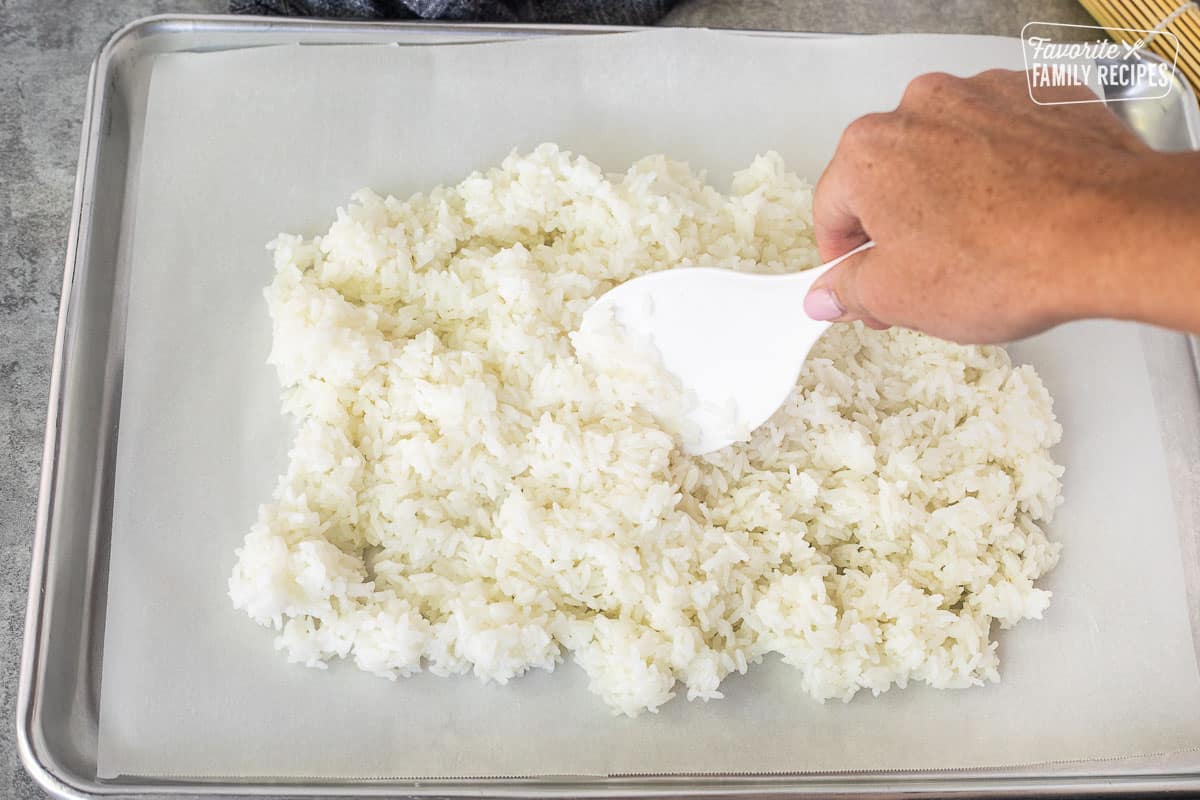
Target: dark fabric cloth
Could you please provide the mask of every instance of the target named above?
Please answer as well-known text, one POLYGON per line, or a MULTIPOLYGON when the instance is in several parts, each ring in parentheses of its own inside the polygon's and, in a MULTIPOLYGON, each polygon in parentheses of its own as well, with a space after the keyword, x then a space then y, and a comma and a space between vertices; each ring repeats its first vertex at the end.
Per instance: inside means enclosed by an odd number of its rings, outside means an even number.
POLYGON ((650 25, 662 18, 677 0, 230 0, 231 13, 285 16, 297 16, 368 20, 419 19, 492 22, 563 23, 622 25, 650 25))

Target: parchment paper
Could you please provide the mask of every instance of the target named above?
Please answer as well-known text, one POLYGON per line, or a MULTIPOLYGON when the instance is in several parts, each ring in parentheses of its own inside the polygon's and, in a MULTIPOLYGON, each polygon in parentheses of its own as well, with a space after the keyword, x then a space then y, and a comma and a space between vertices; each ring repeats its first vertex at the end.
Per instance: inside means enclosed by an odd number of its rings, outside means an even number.
POLYGON ((1066 545, 1060 566, 1043 583, 1056 594, 1046 619, 1001 635, 1002 684, 968 691, 939 692, 917 687, 820 706, 799 692, 794 670, 770 661, 724 683, 725 700, 704 704, 676 699, 658 714, 633 720, 611 717, 570 662, 552 674, 534 673, 503 688, 424 676, 391 683, 336 664, 324 672, 289 665, 272 650, 272 634, 232 610, 224 591, 234 552, 284 465, 289 433, 279 413, 275 375, 265 364, 270 330, 261 291, 272 271, 263 244, 280 231, 318 233, 351 192, 365 185, 403 196, 499 162, 511 150, 553 140, 618 170, 644 154, 664 152, 706 168, 720 185, 761 150, 778 149, 794 170, 816 179, 845 124, 861 113, 893 107, 910 77, 935 68, 966 75, 992 66, 1021 66, 1019 42, 997 38, 914 37, 796 40, 694 30, 445 47, 289 47, 164 56, 154 70, 142 157, 132 259, 99 731, 99 775, 387 777, 944 768, 1119 757, 1200 746, 1200 680, 1193 651, 1167 467, 1137 328, 1112 322, 1071 325, 1013 348, 1017 358, 1034 362, 1052 392, 1067 434, 1056 455, 1066 466, 1065 502, 1051 529, 1066 545))

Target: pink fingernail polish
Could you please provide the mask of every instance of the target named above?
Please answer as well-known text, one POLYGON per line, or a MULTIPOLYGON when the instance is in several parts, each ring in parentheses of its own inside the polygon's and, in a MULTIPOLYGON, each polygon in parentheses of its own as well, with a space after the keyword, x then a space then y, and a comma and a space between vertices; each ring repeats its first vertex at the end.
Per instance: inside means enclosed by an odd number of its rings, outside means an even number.
POLYGON ((811 318, 818 321, 833 321, 843 316, 847 312, 841 304, 832 290, 825 288, 820 288, 812 291, 806 296, 803 304, 805 313, 811 318))

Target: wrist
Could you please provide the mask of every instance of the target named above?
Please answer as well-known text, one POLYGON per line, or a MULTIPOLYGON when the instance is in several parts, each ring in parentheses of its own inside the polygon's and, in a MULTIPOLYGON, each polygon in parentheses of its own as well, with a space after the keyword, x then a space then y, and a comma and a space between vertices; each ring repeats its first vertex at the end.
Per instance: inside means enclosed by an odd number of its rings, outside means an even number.
POLYGON ((1085 262, 1071 272, 1077 281, 1078 305, 1073 317, 1103 317, 1133 320, 1179 329, 1200 330, 1200 193, 1193 188, 1200 182, 1200 154, 1144 152, 1132 157, 1128 164, 1112 165, 1115 173, 1087 207, 1092 218, 1076 238, 1085 262))

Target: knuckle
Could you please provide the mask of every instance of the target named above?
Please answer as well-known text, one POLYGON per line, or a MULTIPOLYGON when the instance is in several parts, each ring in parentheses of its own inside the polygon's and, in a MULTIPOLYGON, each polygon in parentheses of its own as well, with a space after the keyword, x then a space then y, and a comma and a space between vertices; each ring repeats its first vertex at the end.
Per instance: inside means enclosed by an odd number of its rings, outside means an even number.
POLYGON ((965 80, 964 84, 965 88, 986 101, 1001 98, 1012 98, 1026 95, 1028 91, 1026 74, 1022 71, 1017 71, 1001 69, 990 69, 965 80))
POLYGON ((968 83, 973 83, 1002 88, 1018 88, 1022 91, 1026 90, 1026 80, 1024 72, 997 68, 993 68, 982 72, 972 78, 968 79, 968 83))
POLYGON ((1040 100, 1069 101, 1098 100, 1097 96, 1088 86, 1073 86, 1051 87, 1038 90, 1038 95, 1040 100))
POLYGON ((911 80, 906 88, 902 102, 918 100, 953 89, 960 83, 961 79, 944 72, 930 72, 918 76, 911 80))
POLYGON ((997 68, 993 68, 980 72, 973 79, 983 82, 987 82, 991 83, 1007 81, 1020 74, 1011 70, 997 68))
POLYGON ((853 146, 868 143, 877 137, 886 123, 888 115, 883 113, 872 113, 860 117, 854 120, 848 125, 843 133, 843 140, 853 146))

